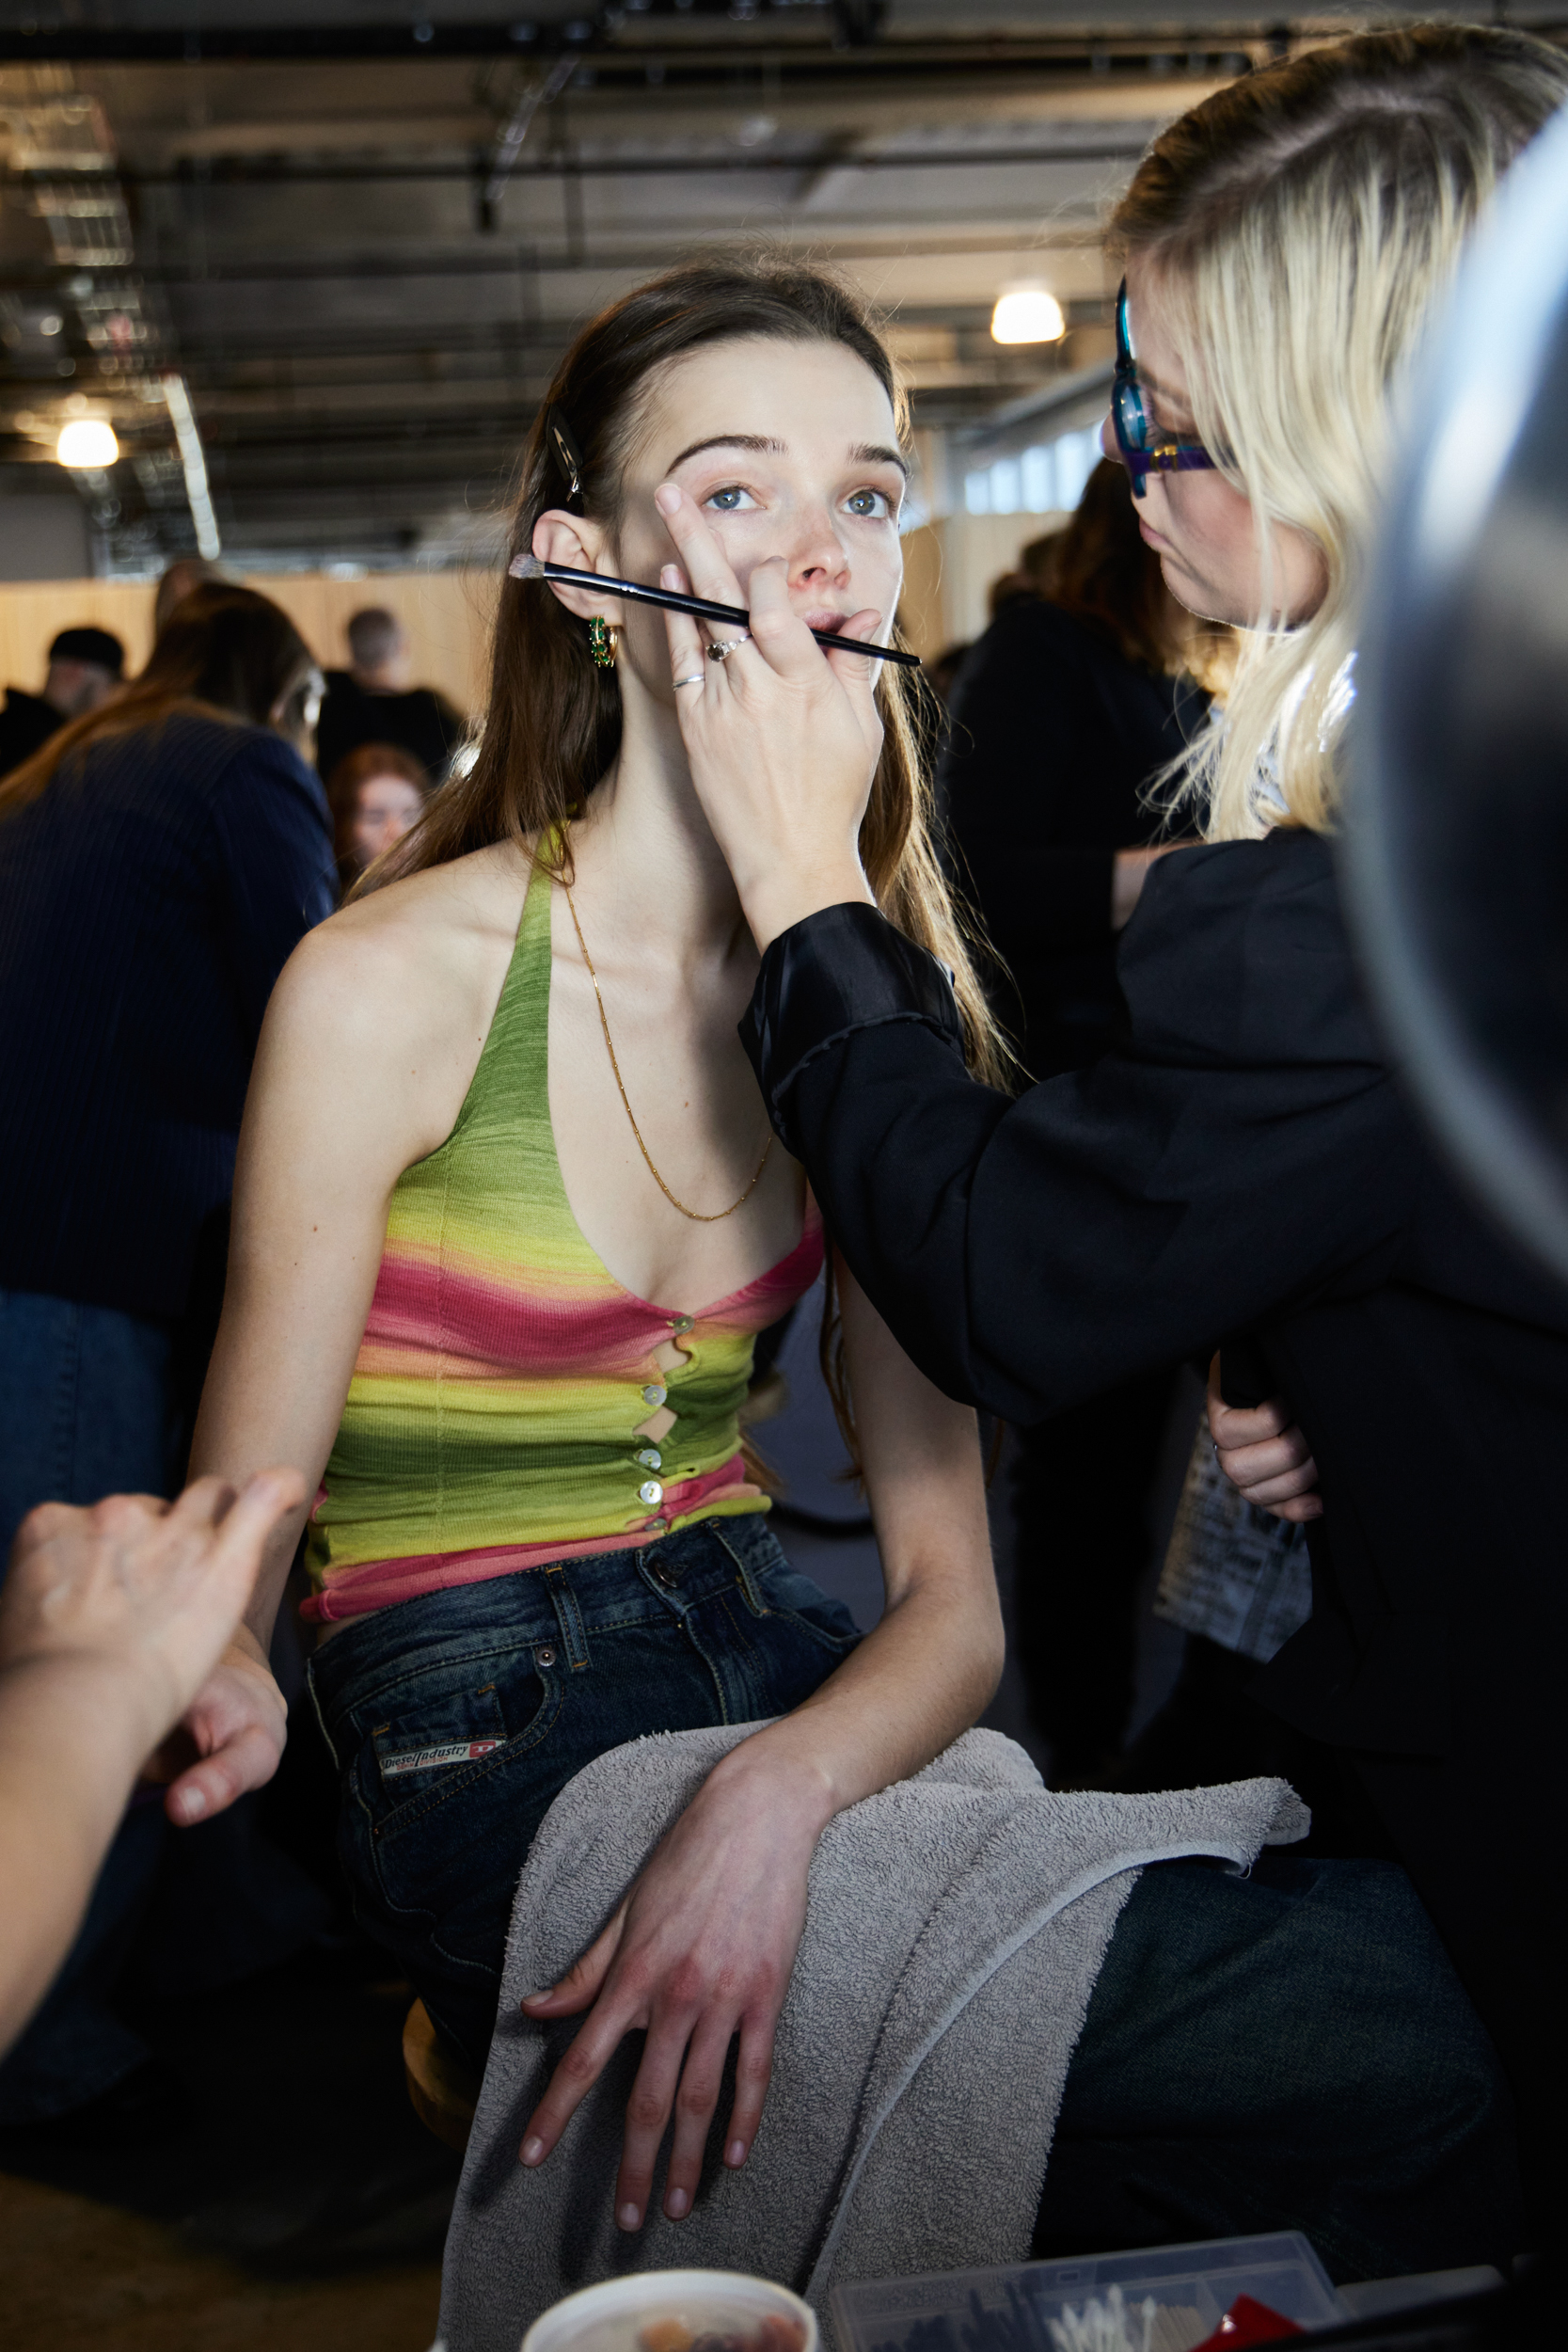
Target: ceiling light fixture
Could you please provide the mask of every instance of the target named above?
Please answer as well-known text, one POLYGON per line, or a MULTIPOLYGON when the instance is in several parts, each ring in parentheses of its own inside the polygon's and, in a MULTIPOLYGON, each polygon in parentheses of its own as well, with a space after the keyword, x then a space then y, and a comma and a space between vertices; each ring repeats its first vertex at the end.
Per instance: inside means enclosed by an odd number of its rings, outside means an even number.
POLYGON ((1062 308, 1056 298, 1041 285, 1017 285, 1004 291, 995 304, 990 326, 991 339, 1003 345, 1017 345, 1058 342, 1066 332, 1066 323, 1062 308))
POLYGON ((56 443, 55 453, 57 462, 63 467, 75 471, 97 471, 113 465, 119 459, 119 448, 113 427, 105 421, 87 418, 73 418, 61 428, 56 443))

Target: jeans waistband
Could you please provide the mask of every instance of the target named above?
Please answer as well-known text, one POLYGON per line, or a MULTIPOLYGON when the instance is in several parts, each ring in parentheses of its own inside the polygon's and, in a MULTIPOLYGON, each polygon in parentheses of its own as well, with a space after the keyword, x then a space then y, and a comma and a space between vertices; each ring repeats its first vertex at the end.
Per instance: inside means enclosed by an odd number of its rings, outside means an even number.
POLYGON ((403 1676, 422 1650, 481 1659, 489 1653, 542 1642, 562 1645, 568 1664, 577 1664, 587 1636, 599 1625, 675 1617, 737 1581, 750 1588, 752 1576, 784 1557, 764 1516, 707 1519, 636 1549, 617 1549, 435 1592, 349 1621, 311 1655, 307 1671, 325 1724, 366 1700, 382 1678, 403 1676))

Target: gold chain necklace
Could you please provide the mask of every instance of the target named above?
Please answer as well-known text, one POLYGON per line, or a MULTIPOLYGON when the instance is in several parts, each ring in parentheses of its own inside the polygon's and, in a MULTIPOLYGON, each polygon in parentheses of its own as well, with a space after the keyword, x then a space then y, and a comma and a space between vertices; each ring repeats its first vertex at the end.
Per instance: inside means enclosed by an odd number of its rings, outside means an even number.
POLYGON ((627 1095, 613 1045, 599 981, 578 917, 570 887, 562 878, 561 882, 586 967, 594 986, 602 1031, 615 1079, 632 1131, 647 1168, 665 1197, 685 1217, 697 1222, 720 1222, 736 1213, 752 1195, 763 1174, 774 1140, 771 1131, 753 1174, 741 1195, 723 1211, 706 1214, 690 1209, 675 1196, 656 1167, 639 1127, 627 1095))

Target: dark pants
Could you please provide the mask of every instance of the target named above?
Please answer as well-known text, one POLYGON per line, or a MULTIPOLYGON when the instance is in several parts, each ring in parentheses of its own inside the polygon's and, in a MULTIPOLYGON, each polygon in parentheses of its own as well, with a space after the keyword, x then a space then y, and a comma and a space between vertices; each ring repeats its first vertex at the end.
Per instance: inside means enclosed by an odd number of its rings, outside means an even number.
POLYGON ((511 1907, 529 1845, 556 1795, 590 1760, 640 1735, 768 1719, 802 1704, 860 1639, 847 1611, 790 1567, 764 1517, 712 1518, 643 1549, 599 1554, 402 1602, 346 1626, 317 1648, 308 1671, 324 1730, 343 1775, 340 1851, 361 1926, 394 1954, 444 2034, 482 2065, 493 2029, 511 1907))
POLYGON ((1017 1649, 1034 1727, 1052 1744, 1052 1784, 1064 1787, 1082 1777, 1099 1778, 1122 1743, 1134 1693, 1136 1591, 1151 1552, 1150 1505, 1174 1391, 1173 1375, 1162 1373, 1132 1382, 1014 1435, 1013 1492, 1016 1527, 1015 1614, 1017 1649))
MULTIPOLYGON (((1517 2112, 1527 2200, 1526 2243, 1544 2247, 1559 2234, 1568 2186, 1561 2121, 1568 2096, 1568 2037, 1562 2022, 1559 1869, 1536 1835, 1531 1809, 1496 1803, 1496 1724, 1509 1720, 1509 1697, 1464 1678, 1447 1755, 1408 1757, 1329 1748, 1291 1726, 1255 1694, 1268 1686, 1265 1669, 1198 1636, 1188 1635, 1181 1675, 1168 1702, 1127 1752, 1114 1778, 1118 1790, 1163 1788, 1275 1773, 1289 1779, 1311 1808, 1313 1853, 1396 1858, 1408 1873, 1507 2072, 1517 2112)), ((1539 1719, 1510 1734, 1550 1748, 1551 1726, 1539 1719)), ((1533 1767, 1539 1785, 1549 1786, 1552 1760, 1544 1752, 1533 1767)))
POLYGON ((1147 1869, 1118 1920, 1069 2071, 1037 2227, 1035 2252, 1048 2258, 1292 2227, 1304 2231, 1337 2280, 1492 2262, 1504 2270, 1524 2241, 1512 2105, 1495 2054, 1404 1872, 1386 1862, 1296 1859, 1267 1853, 1246 1879, 1206 1862, 1170 1862, 1147 1869))

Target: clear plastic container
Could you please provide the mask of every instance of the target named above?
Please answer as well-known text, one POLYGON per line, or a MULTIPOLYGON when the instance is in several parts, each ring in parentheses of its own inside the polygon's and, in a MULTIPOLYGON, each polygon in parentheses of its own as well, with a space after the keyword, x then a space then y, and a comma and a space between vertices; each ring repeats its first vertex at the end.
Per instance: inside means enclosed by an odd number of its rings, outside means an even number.
POLYGON ((831 2312, 839 2352, 1055 2352, 1047 2322, 1117 2285, 1130 2311, 1152 2296, 1157 2308, 1149 2340, 1150 2352, 1188 2352, 1212 2332, 1238 2295, 1248 2295, 1307 2330, 1337 2324, 1349 2314, 1307 2237, 1293 2232, 1166 2247, 1055 2263, 1033 2263, 840 2286, 831 2296, 831 2312))

